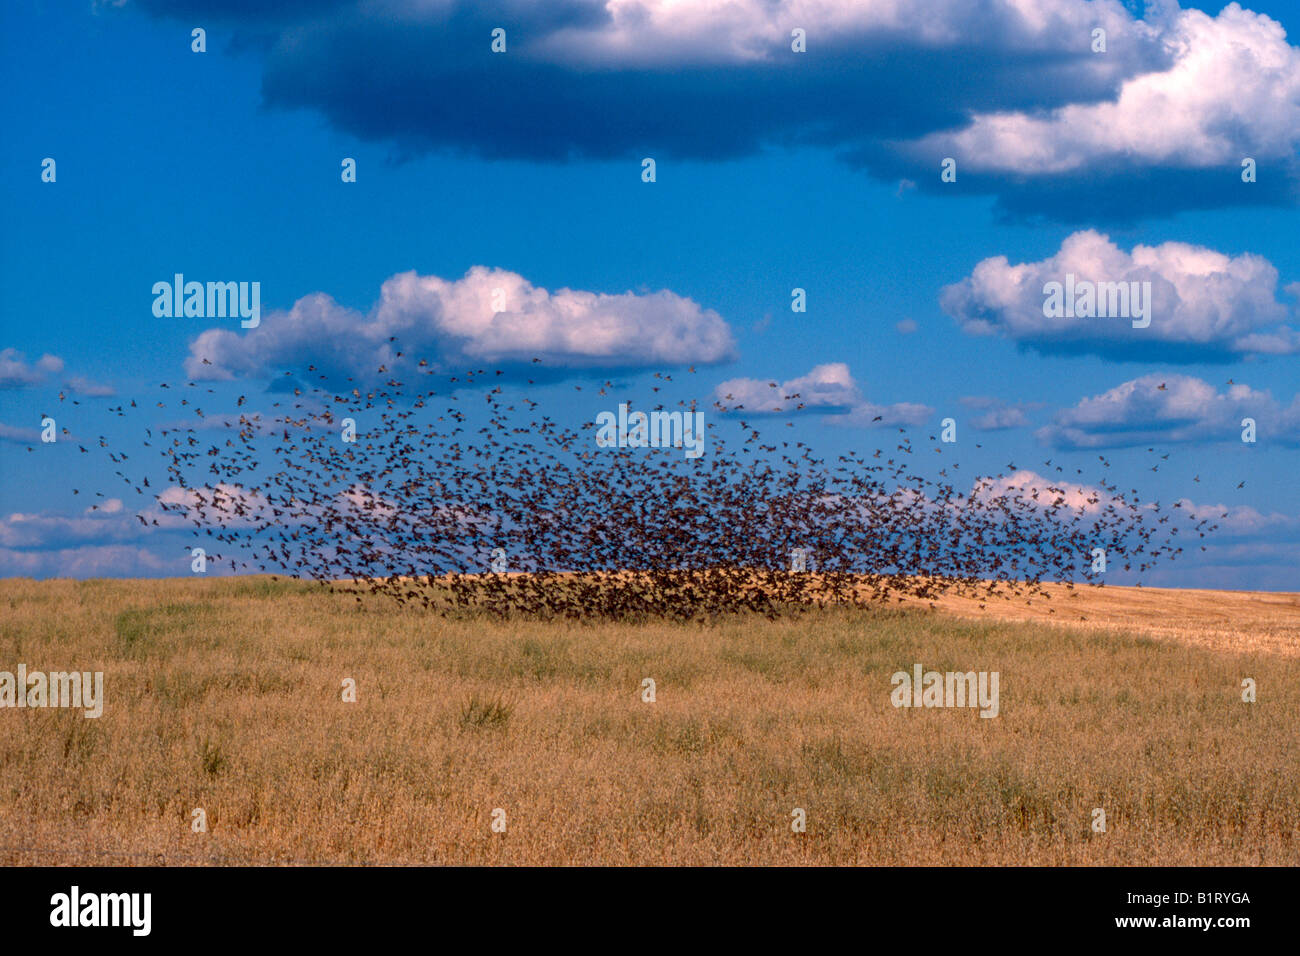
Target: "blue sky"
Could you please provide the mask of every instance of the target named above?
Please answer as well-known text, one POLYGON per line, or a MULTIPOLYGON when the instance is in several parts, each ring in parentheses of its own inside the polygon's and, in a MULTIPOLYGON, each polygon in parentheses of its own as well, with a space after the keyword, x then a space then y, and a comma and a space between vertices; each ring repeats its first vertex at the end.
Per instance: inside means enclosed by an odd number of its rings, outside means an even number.
MULTIPOLYGON (((274 372, 318 357, 321 338, 388 321, 378 305, 386 280, 408 271, 458 284, 475 265, 515 273, 533 288, 621 296, 602 307, 635 332, 667 289, 684 331, 671 348, 629 335, 604 356, 566 352, 564 318, 547 317, 552 362, 578 382, 616 376, 634 390, 652 368, 699 367, 684 397, 712 402, 717 385, 797 380, 828 412, 798 415, 799 435, 822 450, 888 448, 901 424, 924 439, 948 415, 960 423, 956 455, 970 475, 1052 462, 1090 470, 1104 454, 1120 487, 1230 515, 1211 550, 1143 578, 1151 585, 1300 589, 1300 342, 1297 168, 1300 163, 1300 11, 1290 2, 1127 9, 1118 3, 1047 0, 1032 23, 1006 5, 925 0, 893 20, 875 4, 663 4, 377 3, 13 2, 2 10, 3 81, 0 398, 0 575, 185 574, 174 539, 132 527, 133 501, 117 515, 89 514, 72 487, 99 487, 73 442, 34 439, 45 412, 76 436, 126 438, 110 408, 165 381, 183 380, 199 334, 218 328, 231 393, 262 394, 274 372), (1148 277, 1160 290, 1148 335, 1111 320, 1054 327, 1036 311, 1044 277, 1092 268, 1098 281, 1148 277), (155 318, 151 285, 178 272, 199 280, 259 280, 264 323, 253 335, 227 319, 155 318), (705 339, 721 320, 734 345, 720 352, 705 339), (1239 441, 1243 414, 1261 422, 1256 444, 1239 441), (789 27, 807 28, 807 53, 790 51, 789 27), (957 158, 957 182, 940 181, 939 159, 957 158), (507 52, 489 52, 493 26, 507 29, 507 52), (1107 28, 1107 52, 1089 50, 1094 25, 1107 28), (342 157, 357 159, 357 183, 340 181, 342 157), (1241 182, 1240 160, 1256 158, 1258 182, 1241 182), (655 157, 657 182, 641 182, 641 158, 655 157), (191 28, 206 29, 207 52, 191 52, 191 28), (790 311, 794 287, 807 290, 807 313, 790 311), (57 182, 41 182, 43 158, 57 160, 57 182), (326 310, 298 302, 320 292, 334 300, 326 310)), ((495 347, 490 335, 452 337, 453 293, 473 284, 415 294, 401 321, 422 323, 448 364, 495 347)), ((556 389, 577 421, 597 412, 556 389)))

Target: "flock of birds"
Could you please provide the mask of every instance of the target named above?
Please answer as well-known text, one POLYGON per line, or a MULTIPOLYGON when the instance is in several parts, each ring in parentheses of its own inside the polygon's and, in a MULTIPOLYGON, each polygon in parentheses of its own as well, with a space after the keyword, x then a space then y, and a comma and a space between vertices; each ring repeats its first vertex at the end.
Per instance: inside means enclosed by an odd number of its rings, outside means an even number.
MULTIPOLYGON (((771 616, 790 609, 959 594, 978 598, 1044 595, 1043 582, 1094 580, 1093 549, 1104 548, 1109 567, 1143 571, 1177 555, 1180 529, 1205 535, 1215 525, 1181 520, 1102 479, 1087 492, 1061 478, 1015 484, 1003 476, 979 477, 959 489, 957 461, 926 477, 904 428, 894 450, 820 458, 804 441, 768 440, 736 410, 715 402, 702 458, 688 459, 679 448, 598 447, 594 421, 568 426, 547 415, 525 391, 525 373, 481 370, 451 377, 397 353, 365 384, 309 367, 278 382, 270 412, 253 412, 243 395, 226 414, 203 410, 199 404, 220 401, 215 390, 195 383, 161 385, 191 419, 159 430, 141 428, 144 444, 166 459, 166 484, 125 473, 131 458, 100 440, 123 482, 157 504, 136 516, 147 526, 191 525, 215 561, 243 570, 315 580, 332 591, 368 592, 444 614, 478 611, 576 619, 593 617, 694 619, 750 609, 771 616)), ((123 417, 142 407, 133 400, 112 410, 123 417)))

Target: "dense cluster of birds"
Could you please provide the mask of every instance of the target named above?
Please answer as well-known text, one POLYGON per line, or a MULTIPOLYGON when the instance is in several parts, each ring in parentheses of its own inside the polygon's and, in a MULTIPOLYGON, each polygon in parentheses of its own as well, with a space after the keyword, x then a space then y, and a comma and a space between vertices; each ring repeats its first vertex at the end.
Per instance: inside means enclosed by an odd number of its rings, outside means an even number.
MULTIPOLYGON (((1096 580, 1094 549, 1103 549, 1109 566, 1141 571, 1177 556, 1181 521, 1103 479, 1090 486, 1034 477, 1017 484, 1013 462, 1005 475, 977 477, 959 488, 955 461, 927 478, 904 428, 892 452, 848 453, 827 461, 802 441, 767 439, 739 410, 714 402, 706 426, 704 455, 689 459, 679 447, 599 447, 594 420, 562 425, 526 393, 527 371, 482 370, 451 376, 409 359, 402 366, 414 385, 384 366, 364 384, 308 366, 268 393, 280 397, 265 414, 251 410, 244 395, 223 415, 199 407, 216 390, 194 383, 161 385, 193 418, 143 434, 166 462, 166 485, 126 475, 127 454, 108 449, 118 477, 156 504, 136 516, 146 526, 189 526, 229 568, 311 579, 334 591, 370 592, 441 613, 472 611, 580 619, 589 617, 690 619, 746 610, 772 615, 791 609, 941 596, 1038 596, 1047 581, 1096 580)), ((609 382, 587 389, 603 399, 591 417, 612 405, 609 382)), ((1187 528, 1203 535, 1214 527, 1205 519, 1187 528)), ((684 415, 696 411, 695 403, 677 402, 684 415)))

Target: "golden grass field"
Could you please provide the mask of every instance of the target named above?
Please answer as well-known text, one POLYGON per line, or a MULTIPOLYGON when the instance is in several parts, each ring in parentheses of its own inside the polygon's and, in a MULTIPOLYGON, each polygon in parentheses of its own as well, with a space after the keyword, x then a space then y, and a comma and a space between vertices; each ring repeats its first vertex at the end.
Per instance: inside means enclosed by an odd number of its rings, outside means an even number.
POLYGON ((1110 588, 1064 591, 1032 605, 943 601, 940 608, 830 609, 772 622, 747 616, 712 624, 574 624, 446 619, 267 578, 0 582, 0 670, 103 670, 107 689, 103 717, 86 720, 79 710, 0 710, 0 861, 5 864, 296 863, 568 864, 1300 864, 1300 596, 1110 588), (984 720, 972 709, 894 709, 889 676, 918 662, 928 669, 1000 672, 1000 716, 984 720), (191 832, 191 810, 205 808, 209 832, 191 832), (342 702, 341 681, 356 679, 359 701, 342 702), (1107 833, 1090 830, 1094 807, 1107 811, 1107 833), (1258 682, 1257 703, 1240 699, 1246 676, 1258 682), (506 810, 506 833, 490 831, 493 808, 506 810), (657 702, 640 700, 645 677, 657 681, 657 702), (807 832, 790 830, 795 807, 806 810, 807 832))

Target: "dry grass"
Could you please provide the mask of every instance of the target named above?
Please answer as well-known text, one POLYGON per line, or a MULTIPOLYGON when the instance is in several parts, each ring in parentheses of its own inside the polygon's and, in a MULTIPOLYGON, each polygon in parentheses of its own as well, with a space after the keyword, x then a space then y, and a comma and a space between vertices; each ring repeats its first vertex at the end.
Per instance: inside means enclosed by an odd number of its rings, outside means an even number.
MULTIPOLYGON (((1300 593, 1250 592, 1122 587, 1074 587, 1047 583, 1048 600, 1012 601, 946 597, 936 602, 942 611, 971 619, 1049 622, 1087 629, 1121 629, 1218 651, 1266 653, 1300 657, 1300 593)), ((915 607, 927 603, 913 600, 905 602, 915 607)))
MULTIPOLYGON (((0 710, 0 862, 13 864, 119 862, 351 862, 592 864, 835 863, 908 864, 1300 864, 1300 678, 1294 597, 1142 593, 1132 608, 1089 603, 1078 627, 1007 620, 1005 607, 979 621, 917 609, 819 612, 789 620, 736 619, 711 625, 589 625, 448 621, 299 585, 246 578, 221 580, 0 582, 0 668, 104 670, 107 700, 103 717, 88 721, 78 711, 0 710), (1002 715, 981 720, 973 710, 894 710, 889 675, 917 662, 937 670, 999 670, 1002 715), (1208 633, 1213 616, 1239 640, 1185 641, 1120 629, 1128 612, 1136 626, 1208 633), (1261 631, 1237 608, 1266 608, 1278 617, 1261 631), (1239 684, 1248 675, 1259 683, 1258 703, 1242 703, 1239 684), (205 807, 211 832, 191 833, 190 813, 205 807), (1093 807, 1107 809, 1108 833, 1090 832, 1093 807), (357 679, 359 702, 340 701, 344 677, 357 679), (490 832, 492 809, 507 810, 507 833, 490 832), (807 833, 790 832, 794 807, 807 810, 807 833), (645 677, 657 681, 657 703, 639 699, 645 677)), ((1106 589, 1104 602, 1123 601, 1122 589, 1106 589)))

